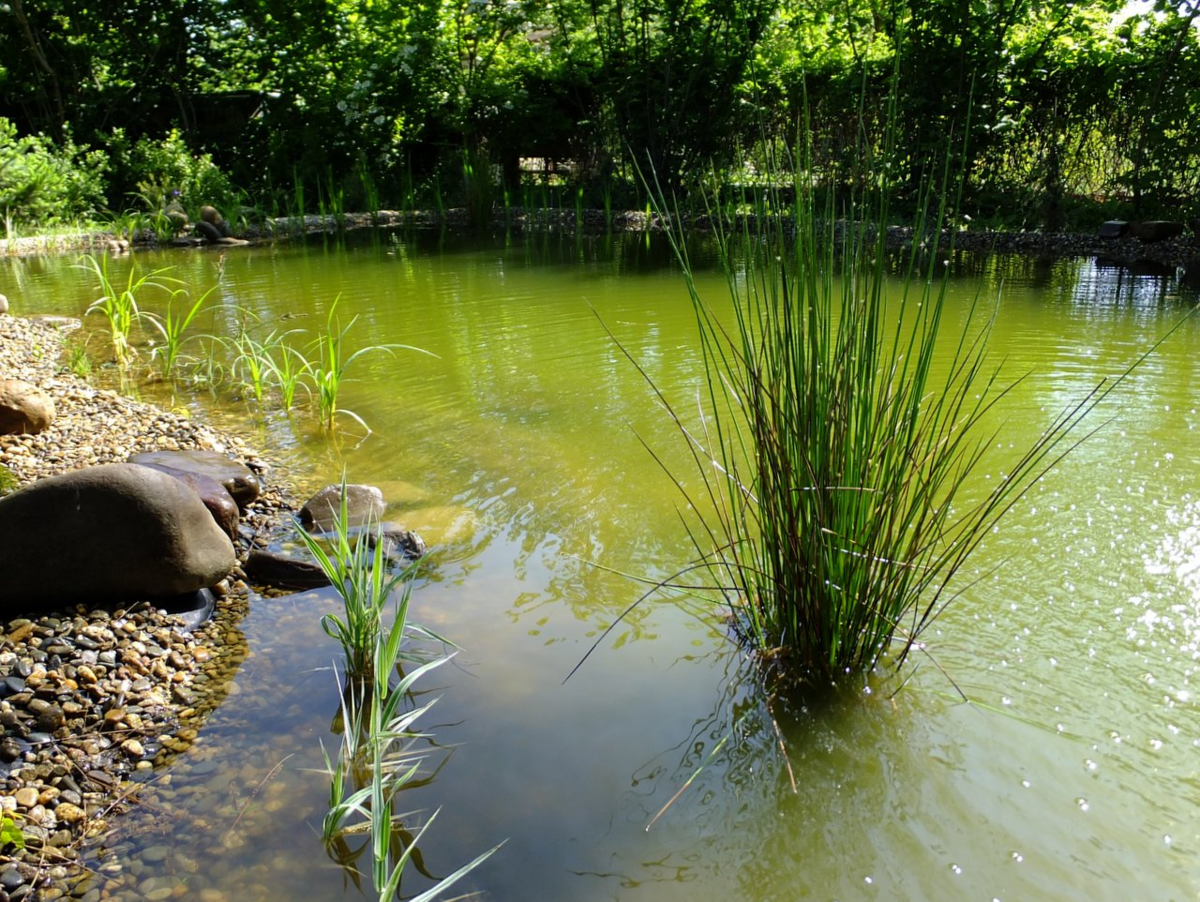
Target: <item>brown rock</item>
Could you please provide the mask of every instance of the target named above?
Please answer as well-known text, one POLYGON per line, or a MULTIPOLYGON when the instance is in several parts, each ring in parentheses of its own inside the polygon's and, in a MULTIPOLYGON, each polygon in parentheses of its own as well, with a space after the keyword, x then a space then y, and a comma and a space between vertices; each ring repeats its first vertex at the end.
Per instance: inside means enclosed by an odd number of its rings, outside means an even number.
POLYGON ((209 477, 221 484, 242 510, 261 494, 261 485, 256 475, 245 465, 219 452, 203 450, 182 450, 178 451, 156 451, 137 454, 129 458, 129 463, 156 465, 209 477))
POLYGON ((49 395, 32 384, 19 380, 0 380, 0 434, 36 434, 42 432, 50 426, 56 416, 53 402, 49 395))
POLYGON ((25 610, 67 603, 155 598, 193 593, 226 577, 237 564, 233 546, 193 490, 164 473, 132 464, 108 464, 44 479, 0 499, 0 616, 15 614, 18 605, 25 610))

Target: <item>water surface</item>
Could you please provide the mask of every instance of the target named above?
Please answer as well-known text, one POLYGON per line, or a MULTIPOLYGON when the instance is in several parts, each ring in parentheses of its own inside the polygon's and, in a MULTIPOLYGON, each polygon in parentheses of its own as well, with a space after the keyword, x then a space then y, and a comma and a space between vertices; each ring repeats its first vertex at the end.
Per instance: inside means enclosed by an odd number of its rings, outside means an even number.
MULTIPOLYGON (((903 692, 885 679, 819 704, 763 704, 750 667, 714 611, 684 600, 654 599, 628 613, 569 682, 564 678, 641 591, 624 573, 661 577, 689 558, 675 492, 637 437, 676 462, 684 450, 618 341, 682 408, 691 410, 701 383, 691 304, 664 247, 641 236, 459 239, 420 233, 368 241, 135 256, 139 267, 163 266, 201 290, 222 277, 202 330, 226 334, 252 312, 259 329, 295 329, 302 344, 324 323, 333 303, 354 347, 395 342, 424 349, 371 353, 355 361, 343 403, 371 426, 370 437, 347 418, 341 442, 329 445, 303 410, 290 418, 225 396, 181 393, 167 401, 249 432, 301 492, 347 475, 383 487, 393 518, 426 535, 434 565, 414 594, 413 617, 453 639, 463 650, 423 684, 433 697, 425 783, 405 792, 412 811, 441 811, 421 846, 425 871, 443 875, 501 839, 507 845, 466 881, 495 900, 998 899, 1196 898, 1200 891, 1200 725, 1192 683, 1200 654, 1200 458, 1196 439, 1200 322, 1189 322, 1108 400, 1095 421, 1102 428, 1031 491, 971 564, 970 587, 935 626, 903 692), (702 764, 696 780, 646 829, 702 764)), ((247 655, 194 746, 169 771, 160 804, 169 813, 129 842, 172 850, 141 873, 234 899, 359 897, 317 836, 326 790, 317 768, 338 707, 331 646, 316 622, 332 601, 325 592, 255 601, 237 630, 247 655), (214 839, 196 842, 196 818, 214 839)), ((960 317, 977 293, 995 313, 994 350, 1010 376, 1030 375, 1004 407, 998 446, 1028 445, 1064 406, 1123 370, 1197 300, 1173 282, 1078 261, 951 259, 953 312, 960 317)), ((61 259, 5 262, 2 287, 19 311, 79 314, 93 295, 85 275, 61 259)), ((723 277, 705 269, 701 290, 727 316, 723 277)), ((406 896, 430 884, 414 869, 403 885, 406 896)), ((1000 456, 975 488, 1002 476, 1000 456)))

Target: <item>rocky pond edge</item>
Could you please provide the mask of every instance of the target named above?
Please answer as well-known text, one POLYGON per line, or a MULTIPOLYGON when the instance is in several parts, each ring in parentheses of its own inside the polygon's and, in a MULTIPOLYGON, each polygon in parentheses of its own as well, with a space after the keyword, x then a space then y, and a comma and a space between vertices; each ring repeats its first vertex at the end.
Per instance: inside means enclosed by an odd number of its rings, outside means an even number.
MULTIPOLYGON (((123 811, 135 806, 140 780, 191 746, 204 719, 228 692, 227 677, 244 659, 247 650, 236 626, 249 607, 250 585, 241 566, 213 589, 217 599, 213 618, 193 629, 150 603, 65 606, 53 613, 0 612, 0 823, 20 831, 26 847, 0 844, 0 902, 45 902, 70 896, 86 901, 160 898, 156 887, 146 888, 119 866, 105 873, 86 863, 85 848, 102 843, 123 811)), ((51 426, 37 435, 0 435, 0 461, 20 486, 85 467, 125 461, 134 453, 207 449, 241 461, 259 474, 264 492, 241 514, 238 559, 279 531, 295 508, 285 489, 264 478, 270 467, 240 439, 183 416, 97 388, 60 369, 58 358, 63 339, 62 326, 0 314, 0 378, 25 380, 52 396, 57 413, 51 426)), ((46 548, 46 566, 69 565, 71 549, 46 548)))
MULTIPOLYGON (((886 244, 892 250, 905 250, 916 244, 929 250, 1016 254, 1041 257, 1092 257, 1121 266, 1151 263, 1165 270, 1182 268, 1186 277, 1200 284, 1200 219, 1186 224, 1179 222, 1130 223, 1119 221, 1100 223, 1094 231, 997 230, 959 226, 935 234, 928 230, 920 232, 909 226, 895 225, 887 227, 886 244)), ((427 210, 315 215, 271 218, 245 231, 234 244, 293 239, 312 235, 371 229, 429 229, 470 230, 469 211, 454 207, 440 212, 427 210)), ((672 226, 669 218, 655 212, 515 207, 495 212, 490 228, 494 232, 576 232, 591 234, 665 231, 672 226)), ((125 238, 108 231, 84 232, 0 240, 0 256, 25 256, 95 250, 128 250, 132 247, 125 238)), ((711 216, 684 215, 678 224, 688 231, 713 232, 717 224, 711 216)), ((135 237, 132 248, 159 246, 148 230, 135 237)), ((206 242, 197 236, 180 237, 172 246, 202 246, 206 242)), ((723 225, 738 228, 752 215, 723 225)))

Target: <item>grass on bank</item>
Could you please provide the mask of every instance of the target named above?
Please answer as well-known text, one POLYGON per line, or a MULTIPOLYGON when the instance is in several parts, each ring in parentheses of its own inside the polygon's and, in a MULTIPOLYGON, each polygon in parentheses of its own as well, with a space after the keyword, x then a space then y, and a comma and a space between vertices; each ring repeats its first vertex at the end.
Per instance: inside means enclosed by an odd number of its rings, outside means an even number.
MULTIPOLYGON (((813 202, 818 186, 802 155, 790 161, 796 200, 786 209, 779 203, 739 233, 718 231, 717 240, 735 320, 728 328, 696 284, 682 229, 676 224, 670 235, 695 313, 703 365, 699 421, 689 416, 649 382, 685 441, 695 472, 667 472, 683 494, 685 523, 696 557, 660 586, 713 592, 727 605, 738 636, 789 675, 817 687, 872 668, 886 652, 900 666, 936 617, 964 589, 954 579, 983 539, 1031 486, 1080 441, 1088 414, 1128 375, 1103 383, 1059 413, 1031 446, 1004 461, 987 454, 999 432, 993 409, 1022 380, 1007 382, 988 352, 992 315, 978 299, 960 327, 947 324, 946 277, 938 257, 908 256, 898 284, 889 274, 884 242, 889 211, 885 200, 853 197, 844 211, 813 202), (984 468, 1004 473, 990 493, 978 499, 969 487, 984 468)), ((941 231, 944 202, 928 224, 941 231)), ((659 215, 674 213, 660 200, 659 215)))

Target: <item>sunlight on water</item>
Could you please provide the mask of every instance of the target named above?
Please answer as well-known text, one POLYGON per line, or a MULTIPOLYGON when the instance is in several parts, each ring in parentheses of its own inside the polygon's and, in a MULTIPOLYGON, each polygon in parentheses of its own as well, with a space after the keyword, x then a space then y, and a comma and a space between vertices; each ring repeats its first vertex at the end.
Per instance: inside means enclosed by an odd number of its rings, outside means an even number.
MULTIPOLYGON (((442 810, 421 849, 428 874, 441 875, 503 838, 509 843, 464 886, 495 900, 745 900, 1042 899, 1195 898, 1200 894, 1200 725, 1192 683, 1200 652, 1200 454, 1195 447, 1200 322, 1190 322, 1103 406, 1095 434, 1029 491, 963 574, 960 596, 927 635, 904 684, 887 670, 829 699, 763 698, 754 670, 712 610, 690 599, 648 601, 617 620, 643 589, 627 576, 662 577, 693 554, 679 528, 677 497, 637 437, 674 462, 685 454, 646 386, 606 333, 605 326, 689 414, 696 406, 699 358, 687 294, 662 245, 637 236, 580 240, 556 236, 467 240, 420 234, 363 244, 260 247, 226 255, 220 296, 203 329, 234 330, 247 313, 306 342, 337 299, 359 345, 399 342, 432 351, 361 357, 344 400, 374 431, 329 447, 302 411, 291 418, 230 396, 180 393, 171 401, 243 430, 277 462, 277 473, 301 494, 347 473, 383 488, 390 517, 422 532, 433 550, 429 572, 413 596, 414 616, 464 647, 424 688, 437 697, 423 782, 408 792, 416 821, 442 810), (568 682, 563 680, 598 639, 598 649, 568 682)), ((198 742, 147 788, 149 807, 108 845, 136 854, 139 879, 204 899, 361 898, 351 874, 328 856, 317 835, 325 791, 319 744, 336 742, 337 689, 328 669, 333 650, 317 622, 330 597, 310 592, 286 599, 258 599, 227 636, 239 663, 218 682, 218 706, 197 725, 198 742)), ((1116 377, 1196 300, 1170 279, 1075 260, 953 257, 955 313, 976 296, 995 314, 994 355, 1010 379, 1029 374, 1006 403, 976 493, 1003 477, 1002 461, 1103 380, 1116 377)), ((90 298, 82 274, 61 260, 5 261, 25 308, 77 316, 90 298)), ((139 266, 170 265, 195 286, 214 280, 213 255, 137 256, 139 266)), ((722 312, 723 278, 705 270, 699 286, 722 312)), ((414 870, 405 895, 423 890, 431 879, 414 870)))

